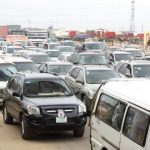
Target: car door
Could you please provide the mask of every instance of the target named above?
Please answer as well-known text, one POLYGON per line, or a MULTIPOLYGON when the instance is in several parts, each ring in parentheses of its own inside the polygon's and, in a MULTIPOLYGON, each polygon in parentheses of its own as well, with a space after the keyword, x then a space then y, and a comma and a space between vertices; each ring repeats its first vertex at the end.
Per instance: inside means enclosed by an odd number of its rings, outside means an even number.
MULTIPOLYGON (((148 142, 149 144, 148 133, 149 127, 150 113, 145 110, 141 110, 143 109, 133 106, 129 106, 126 116, 123 129, 121 136, 120 150, 145 150, 147 145, 148 142)), ((150 148, 146 149, 148 150, 150 148)))
POLYGON ((77 88, 76 90, 76 79, 80 70, 80 68, 78 67, 74 67, 68 74, 66 77, 66 80, 67 82, 74 92, 76 92, 77 88))
POLYGON ((17 78, 17 84, 16 82, 17 87, 15 91, 13 92, 15 92, 19 95, 21 96, 13 96, 12 103, 12 105, 14 113, 14 117, 18 120, 19 120, 19 116, 22 108, 23 96, 22 98, 23 94, 23 82, 22 78, 18 77, 17 78))
POLYGON ((108 150, 119 150, 120 146, 121 129, 125 111, 126 109, 126 104, 115 98, 114 98, 102 93, 95 108, 95 112, 92 114, 91 119, 91 141, 93 150, 99 150, 103 148, 107 149, 108 150))
MULTIPOLYGON (((85 81, 84 74, 84 70, 82 69, 80 69, 78 74, 75 80, 74 84, 75 88, 74 86, 75 92, 77 92, 82 93, 84 84, 85 83, 84 79, 85 81)), ((78 97, 81 98, 81 97, 82 96, 78 97)), ((79 96, 79 95, 78 94, 78 96, 79 96)))
POLYGON ((7 99, 7 107, 8 111, 14 118, 18 119, 18 115, 17 111, 19 110, 21 106, 21 102, 20 97, 17 97, 12 95, 14 91, 15 92, 18 92, 16 93, 21 94, 22 89, 21 84, 18 77, 14 77, 12 81, 8 84, 6 91, 7 99))

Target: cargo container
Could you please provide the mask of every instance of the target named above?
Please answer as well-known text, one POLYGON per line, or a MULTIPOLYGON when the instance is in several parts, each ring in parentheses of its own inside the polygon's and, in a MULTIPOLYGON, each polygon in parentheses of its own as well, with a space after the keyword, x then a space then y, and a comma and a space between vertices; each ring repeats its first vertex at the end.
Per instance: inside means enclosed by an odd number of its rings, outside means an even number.
POLYGON ((21 26, 19 25, 3 25, 5 26, 0 26, 0 38, 5 38, 6 40, 7 35, 11 34, 12 31, 17 31, 21 30, 21 26))
POLYGON ((103 36, 105 37, 103 38, 110 39, 115 38, 115 32, 106 31, 106 33, 105 31, 103 36))

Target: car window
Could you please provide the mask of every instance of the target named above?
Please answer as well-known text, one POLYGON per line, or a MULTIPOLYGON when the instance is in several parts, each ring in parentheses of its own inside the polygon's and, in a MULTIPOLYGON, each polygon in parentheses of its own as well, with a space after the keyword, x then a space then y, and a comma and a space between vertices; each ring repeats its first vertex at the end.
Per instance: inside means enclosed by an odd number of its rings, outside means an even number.
POLYGON ((74 78, 76 78, 79 72, 80 68, 76 67, 78 68, 74 68, 71 73, 71 76, 74 78))
POLYGON ((126 68, 128 64, 124 63, 125 64, 122 64, 118 70, 118 72, 125 75, 126 71, 126 68))
POLYGON ((79 73, 78 74, 77 78, 82 79, 80 80, 84 81, 84 73, 83 69, 80 69, 79 73))
POLYGON ((107 124, 113 128, 119 131, 120 131, 121 127, 124 114, 126 106, 127 105, 122 102, 114 98, 104 94, 103 93, 100 97, 96 111, 95 116, 99 119, 107 124))
POLYGON ((132 107, 129 107, 126 117, 123 130, 123 134, 136 143, 144 147, 147 133, 148 128, 149 124, 149 119, 150 119, 149 115, 148 115, 145 113, 139 110, 132 107))
POLYGON ((15 78, 9 83, 8 88, 12 91, 17 91, 18 87, 17 88, 18 82, 18 78, 17 77, 13 77, 15 78))

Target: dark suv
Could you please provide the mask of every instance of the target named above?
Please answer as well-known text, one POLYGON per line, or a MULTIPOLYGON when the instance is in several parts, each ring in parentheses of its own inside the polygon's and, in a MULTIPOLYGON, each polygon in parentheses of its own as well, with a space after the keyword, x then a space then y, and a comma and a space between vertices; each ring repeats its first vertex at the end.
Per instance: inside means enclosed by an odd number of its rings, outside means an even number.
POLYGON ((4 92, 5 96, 3 100, 3 117, 5 124, 9 124, 13 123, 13 118, 21 123, 21 134, 24 139, 28 139, 34 137, 35 133, 48 133, 52 131, 64 130, 69 131, 73 131, 75 136, 79 137, 83 136, 84 132, 85 125, 87 120, 86 113, 86 108, 84 104, 78 99, 77 99, 72 91, 68 86, 63 79, 57 76, 52 75, 43 73, 44 74, 36 73, 31 74, 23 73, 17 73, 10 79, 8 83, 4 92))

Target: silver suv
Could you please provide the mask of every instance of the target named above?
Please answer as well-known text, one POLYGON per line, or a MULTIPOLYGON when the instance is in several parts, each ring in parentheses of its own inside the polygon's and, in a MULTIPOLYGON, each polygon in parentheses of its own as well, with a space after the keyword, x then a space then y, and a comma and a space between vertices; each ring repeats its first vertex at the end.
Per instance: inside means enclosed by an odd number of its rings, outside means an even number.
POLYGON ((88 111, 91 101, 93 98, 98 88, 101 84, 103 81, 108 80, 112 78, 120 78, 120 75, 114 70, 111 67, 105 66, 84 65, 85 66, 77 66, 72 68, 68 74, 67 74, 65 79, 70 86, 76 94, 77 93, 79 94, 77 95, 85 104, 87 108, 88 111))

